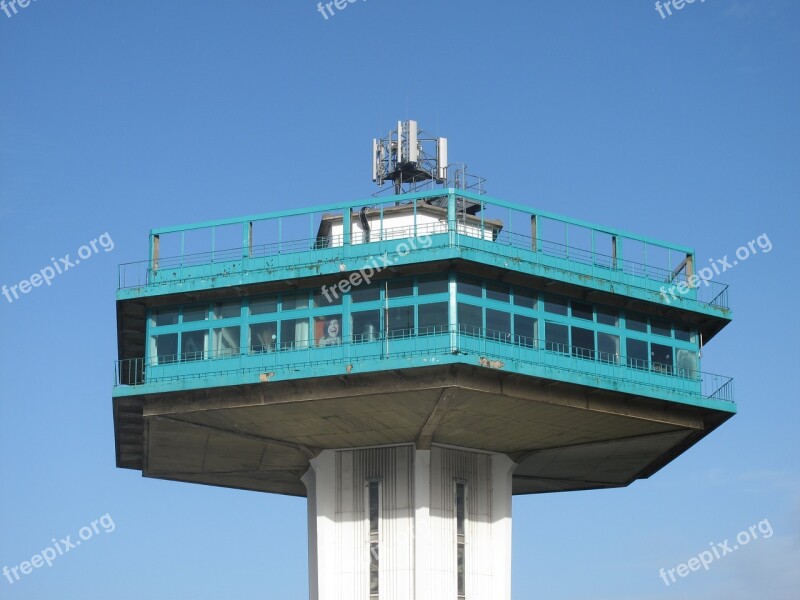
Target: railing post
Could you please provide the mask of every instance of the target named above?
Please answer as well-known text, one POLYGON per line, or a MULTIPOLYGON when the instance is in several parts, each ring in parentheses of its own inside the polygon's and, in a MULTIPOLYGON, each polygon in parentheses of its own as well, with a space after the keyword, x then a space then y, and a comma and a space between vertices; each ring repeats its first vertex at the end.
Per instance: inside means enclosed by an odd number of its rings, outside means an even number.
POLYGON ((350 256, 352 227, 351 223, 352 211, 350 206, 347 206, 343 211, 343 236, 342 240, 343 248, 343 256, 350 256))
POLYGON ((253 247, 253 225, 252 221, 247 221, 243 223, 243 229, 242 252, 243 258, 252 257, 253 247))
POLYGON ((159 267, 160 239, 160 236, 157 234, 151 234, 150 239, 150 264, 152 272, 157 272, 159 267))
POLYGON ((450 272, 448 285, 449 295, 449 309, 448 313, 449 317, 450 345, 450 349, 451 353, 455 353, 458 349, 458 339, 457 296, 457 284, 455 272, 450 272))
POLYGON ((451 247, 456 245, 457 220, 456 209, 456 198, 455 191, 451 189, 448 194, 447 215, 448 222, 449 244, 451 247))

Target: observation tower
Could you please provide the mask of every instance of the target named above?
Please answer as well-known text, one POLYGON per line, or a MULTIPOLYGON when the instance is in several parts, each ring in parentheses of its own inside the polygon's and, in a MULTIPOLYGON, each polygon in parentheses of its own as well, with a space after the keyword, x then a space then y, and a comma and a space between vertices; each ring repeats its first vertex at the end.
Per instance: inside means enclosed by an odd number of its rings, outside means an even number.
POLYGON ((113 401, 117 465, 150 477, 307 498, 311 600, 508 600, 511 596, 512 495, 622 487, 651 476, 736 413, 731 379, 702 372, 701 350, 731 319, 726 285, 697 278, 693 249, 536 210, 522 197, 518 204, 485 195, 484 181, 449 161, 447 140, 427 135, 411 120, 373 142, 372 175, 382 190, 368 199, 151 230, 148 260, 121 266, 117 295, 118 355, 113 401))

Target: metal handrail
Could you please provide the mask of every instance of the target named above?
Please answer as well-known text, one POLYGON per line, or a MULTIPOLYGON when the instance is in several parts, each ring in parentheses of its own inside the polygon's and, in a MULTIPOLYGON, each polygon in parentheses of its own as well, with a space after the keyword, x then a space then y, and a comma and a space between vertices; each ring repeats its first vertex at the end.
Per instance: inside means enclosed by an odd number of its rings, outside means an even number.
MULTIPOLYGON (((489 244, 514 247, 562 260, 642 278, 669 286, 688 282, 685 273, 676 274, 669 270, 584 249, 503 230, 492 240, 485 239, 485 231, 478 237, 471 235, 457 225, 455 238, 447 240, 447 245, 453 247, 463 247, 462 238, 483 244, 482 250, 497 254, 489 244)), ((238 248, 173 257, 159 258, 157 271, 152 268, 152 262, 148 260, 120 264, 118 289, 125 289, 153 285, 153 272, 197 266, 235 262, 251 258, 262 258, 281 255, 313 252, 325 248, 345 247, 343 236, 330 236, 326 238, 306 238, 260 245, 249 248, 238 248), (128 270, 135 270, 138 274, 132 282, 128 283, 128 270)), ((397 241, 447 233, 447 222, 441 222, 421 225, 379 229, 371 232, 370 243, 397 241)), ((728 285, 710 280, 703 284, 709 289, 711 300, 697 300, 713 306, 728 308, 728 285)), ((357 235, 349 247, 367 245, 357 235)), ((293 263, 295 267, 315 264, 314 260, 304 263, 293 263)), ((242 269, 256 272, 261 269, 242 269)), ((699 285, 694 290, 703 290, 699 285)), ((187 276, 181 280, 192 279, 187 276)))
POLYGON ((307 339, 287 345, 241 347, 217 352, 189 353, 147 358, 126 359, 115 362, 115 386, 135 386, 166 381, 178 381, 234 373, 259 373, 267 369, 290 371, 327 365, 342 365, 345 360, 351 363, 379 362, 388 358, 476 353, 471 340, 477 340, 481 346, 476 350, 497 359, 532 365, 542 365, 566 371, 587 375, 606 376, 664 389, 692 393, 703 398, 733 402, 733 381, 730 377, 692 370, 679 369, 671 365, 600 352, 596 350, 550 342, 536 338, 515 335, 505 332, 460 324, 454 327, 440 326, 394 330, 374 336, 354 335, 343 338, 339 344, 320 346, 317 340, 307 339), (210 366, 201 373, 180 373, 173 370, 185 365, 203 361, 210 366), (262 357, 261 364, 248 367, 229 367, 230 359, 254 358, 262 357), (650 374, 651 380, 643 381, 621 377, 626 372, 650 374), (392 348, 394 342, 417 340, 418 348, 392 348), (369 344, 375 345, 376 352, 352 353, 354 347, 369 344), (565 356, 575 360, 569 367, 561 362, 565 356), (599 370, 608 367, 616 371, 613 375, 599 370), (699 391, 685 389, 687 385, 699 387, 699 391), (155 367, 163 368, 158 374, 151 373, 155 367), (283 362, 283 357, 298 358, 283 362))

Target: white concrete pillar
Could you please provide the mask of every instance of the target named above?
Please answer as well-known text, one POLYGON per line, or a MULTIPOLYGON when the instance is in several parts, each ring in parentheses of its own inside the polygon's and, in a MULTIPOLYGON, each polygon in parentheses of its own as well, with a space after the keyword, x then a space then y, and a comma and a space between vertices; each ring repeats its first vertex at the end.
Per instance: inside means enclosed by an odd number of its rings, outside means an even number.
POLYGON ((417 450, 411 445, 351 450, 327 450, 311 461, 311 469, 302 477, 308 491, 309 536, 309 584, 311 600, 370 600, 370 538, 368 486, 370 481, 379 481, 380 498, 379 541, 379 600, 424 600, 457 599, 457 550, 455 489, 458 484, 466 486, 465 537, 466 559, 466 597, 470 600, 511 600, 511 486, 514 464, 507 456, 434 445, 430 450, 417 450))

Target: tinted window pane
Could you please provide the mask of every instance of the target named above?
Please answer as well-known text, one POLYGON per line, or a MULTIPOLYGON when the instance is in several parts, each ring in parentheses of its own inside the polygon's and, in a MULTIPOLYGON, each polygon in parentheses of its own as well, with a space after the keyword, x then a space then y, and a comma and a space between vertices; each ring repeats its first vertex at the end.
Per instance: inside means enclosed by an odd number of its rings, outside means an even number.
POLYGON ((264 323, 254 324, 250 326, 250 351, 254 353, 272 352, 276 350, 277 344, 277 322, 264 323))
POLYGON ((511 317, 509 313, 502 311, 486 309, 486 336, 499 341, 511 341, 511 317))
POLYGON ((563 298, 544 295, 544 311, 554 314, 562 315, 566 316, 568 313, 568 301, 563 298))
POLYGON ((419 305, 418 309, 420 334, 436 333, 440 333, 448 330, 448 302, 439 302, 441 303, 423 304, 419 305))
POLYGON ((642 332, 647 332, 647 321, 646 317, 640 315, 630 314, 626 314, 626 328, 630 330, 642 332))
POLYGON ((510 290, 508 285, 495 282, 487 282, 486 287, 486 297, 489 299, 504 302, 510 302, 510 290))
POLYGON ((174 325, 178 323, 178 316, 179 312, 177 308, 172 309, 161 309, 154 311, 153 315, 154 317, 155 326, 159 326, 174 325))
POLYGON ((462 303, 458 303, 458 320, 461 332, 471 335, 481 335, 482 329, 482 309, 477 306, 462 303))
POLYGON ((651 346, 651 352, 652 370, 666 374, 672 374, 674 370, 674 364, 673 349, 670 347, 665 345, 652 343, 651 346))
POLYGON ((214 304, 214 315, 215 319, 232 318, 236 318, 240 316, 241 312, 241 302, 237 300, 238 301, 232 301, 214 304))
POLYGON ((576 327, 572 327, 572 354, 581 358, 593 360, 595 356, 595 348, 594 331, 592 330, 576 327))
POLYGON ((390 308, 388 312, 388 324, 389 328, 388 335, 392 338, 398 338, 409 337, 414 334, 415 323, 413 306, 405 306, 401 307, 390 308))
POLYGON ((418 284, 418 291, 419 295, 424 295, 442 293, 447 293, 449 284, 447 274, 443 274, 434 278, 429 278, 421 279, 418 284))
POLYGON ((268 297, 264 298, 254 298, 250 300, 249 306, 251 315, 267 314, 277 312, 277 297, 268 297))
POLYGON ((459 294, 464 294, 477 297, 482 297, 482 285, 480 280, 461 275, 459 274, 457 288, 459 294))
POLYGON ((572 301, 572 316, 575 318, 585 319, 586 320, 593 321, 593 309, 592 305, 572 301))
POLYGON ((567 326, 550 322, 546 322, 545 326, 546 348, 547 350, 565 353, 569 353, 569 339, 568 328, 567 326))
POLYGON ((514 339, 515 343, 525 347, 531 348, 536 347, 537 331, 537 320, 531 317, 519 315, 514 315, 514 339))
POLYGON ((183 332, 181 336, 181 360, 186 361, 192 361, 201 360, 206 358, 208 334, 208 330, 200 330, 202 331, 183 332))
POLYGON ((374 283, 369 285, 362 285, 352 289, 351 296, 353 302, 364 302, 380 300, 380 292, 383 285, 374 283))
POLYGON ((632 339, 628 339, 626 343, 627 363, 629 367, 640 369, 647 369, 649 365, 648 343, 643 341, 632 339))
POLYGON ((375 341, 380 339, 380 310, 369 310, 352 314, 352 332, 353 338, 356 343, 375 341))
POLYGON ((677 325, 675 327, 675 338, 682 341, 691 342, 692 338, 691 329, 677 325))
POLYGON ((597 322, 601 324, 613 326, 618 326, 619 322, 619 311, 615 309, 612 309, 597 307, 597 322))
POLYGON ((208 306, 203 305, 201 306, 192 306, 184 307, 183 312, 183 322, 194 322, 207 320, 208 316, 208 306))
POLYGON ((308 308, 308 293, 306 292, 296 294, 284 295, 282 299, 282 310, 286 311, 291 310, 308 308))
POLYGON ((153 336, 154 354, 157 358, 158 365, 177 362, 178 342, 178 334, 167 334, 163 335, 153 336))
POLYGON ((240 349, 240 326, 228 327, 219 328, 214 330, 214 357, 226 357, 239 355, 240 349))
POLYGON ((521 307, 528 308, 536 308, 536 293, 532 290, 521 288, 514 288, 514 304, 521 307))
POLYGON ((651 319, 650 325, 652 334, 664 336, 671 337, 671 327, 670 323, 664 321, 660 321, 655 319, 651 319))
POLYGON ((597 343, 599 355, 598 359, 602 362, 617 364, 619 363, 620 347, 620 336, 599 332, 597 334, 597 343))
POLYGON ((388 298, 394 298, 413 296, 413 282, 410 280, 401 281, 390 281, 388 284, 388 298))
POLYGON ((676 374, 682 377, 690 378, 694 379, 698 377, 698 358, 697 353, 689 350, 681 349, 676 349, 676 374))
POLYGON ((338 305, 342 305, 342 291, 337 287, 326 287, 323 291, 323 289, 316 290, 313 295, 313 307, 324 307, 338 305))
POLYGON ((292 350, 298 348, 307 348, 310 334, 308 319, 293 319, 281 321, 280 346, 280 350, 292 350))

